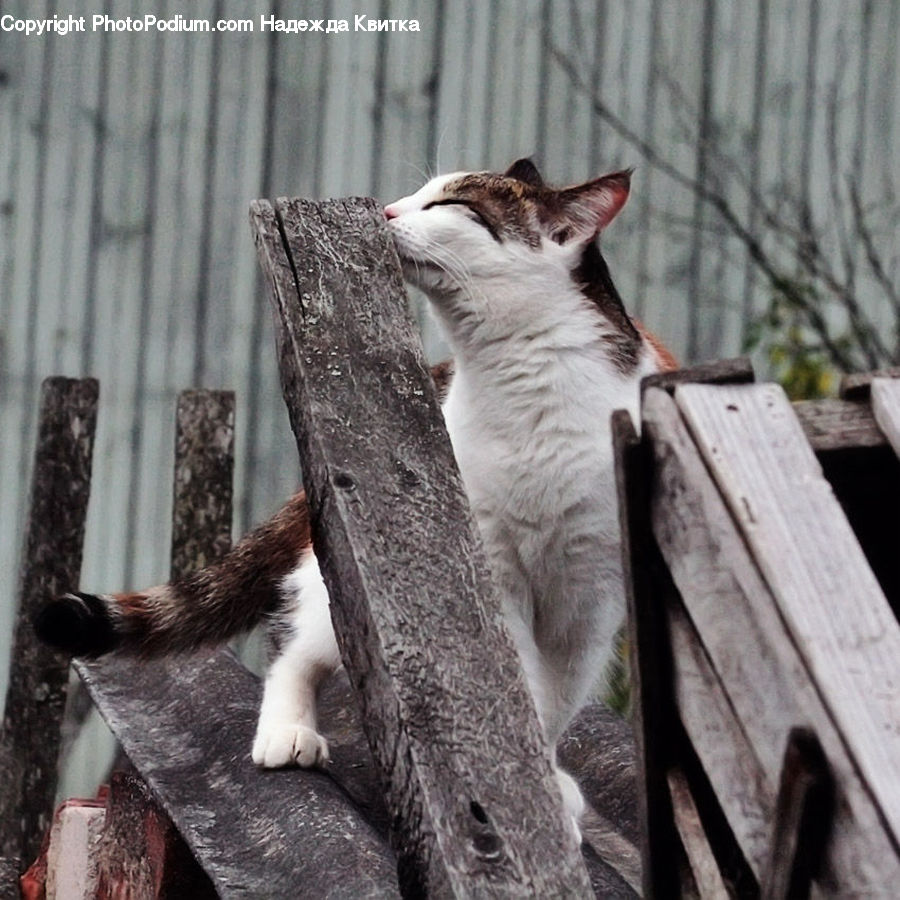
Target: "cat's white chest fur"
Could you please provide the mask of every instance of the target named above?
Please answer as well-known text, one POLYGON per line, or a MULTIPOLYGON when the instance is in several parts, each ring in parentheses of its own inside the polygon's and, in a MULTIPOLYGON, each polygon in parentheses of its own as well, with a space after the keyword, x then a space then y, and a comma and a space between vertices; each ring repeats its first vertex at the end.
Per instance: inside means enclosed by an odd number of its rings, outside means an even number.
MULTIPOLYGON (((551 328, 542 335, 512 335, 486 342, 481 353, 470 352, 462 358, 443 411, 469 500, 481 532, 504 614, 517 646, 533 692, 537 694, 547 736, 555 740, 609 661, 615 633, 623 616, 623 593, 610 419, 613 410, 636 406, 638 380, 653 367, 646 362, 625 377, 603 358, 591 322, 577 339, 561 339, 551 328)), ((574 319, 579 319, 579 298, 572 297, 574 319)))

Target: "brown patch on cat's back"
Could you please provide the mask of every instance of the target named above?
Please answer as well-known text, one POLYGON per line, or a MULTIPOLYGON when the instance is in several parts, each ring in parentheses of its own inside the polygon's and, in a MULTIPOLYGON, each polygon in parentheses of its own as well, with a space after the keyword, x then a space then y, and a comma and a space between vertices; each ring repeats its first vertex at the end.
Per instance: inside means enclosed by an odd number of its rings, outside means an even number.
POLYGON ((433 365, 430 369, 430 374, 437 393, 439 402, 443 403, 448 393, 454 372, 454 362, 451 358, 433 365))

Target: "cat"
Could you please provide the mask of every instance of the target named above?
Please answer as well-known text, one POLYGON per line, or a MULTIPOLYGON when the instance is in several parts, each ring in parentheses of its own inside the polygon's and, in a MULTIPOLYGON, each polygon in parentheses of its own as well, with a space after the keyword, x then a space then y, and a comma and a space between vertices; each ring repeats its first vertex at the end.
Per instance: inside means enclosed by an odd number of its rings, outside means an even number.
MULTIPOLYGON (((437 373, 448 385, 442 407, 458 465, 483 540, 506 625, 515 643, 548 745, 553 749, 570 721, 589 696, 609 660, 625 606, 609 415, 621 407, 636 413, 641 378, 676 366, 667 351, 627 314, 599 248, 598 235, 615 218, 629 196, 631 171, 621 171, 561 190, 547 186, 532 161, 523 158, 503 173, 455 173, 430 179, 420 190, 383 208, 407 281, 426 293, 453 350, 453 366, 437 373)), ((328 760, 328 747, 316 719, 316 693, 322 681, 342 665, 329 616, 328 596, 312 549, 305 497, 301 492, 218 562, 187 577, 145 591, 110 595, 68 594, 47 603, 35 623, 45 641, 80 656, 94 656, 111 651, 160 654, 223 641, 271 613, 283 638, 281 650, 269 669, 251 756, 259 767, 314 766, 328 760)), ((563 799, 577 835, 584 802, 575 781, 557 765, 553 762, 563 799)))

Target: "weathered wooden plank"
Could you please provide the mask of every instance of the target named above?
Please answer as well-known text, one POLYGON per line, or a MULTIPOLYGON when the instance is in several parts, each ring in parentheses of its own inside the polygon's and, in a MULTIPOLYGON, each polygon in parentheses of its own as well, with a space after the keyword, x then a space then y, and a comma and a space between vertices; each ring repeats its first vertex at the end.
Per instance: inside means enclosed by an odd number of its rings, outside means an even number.
POLYGON ((900 808, 891 800, 900 794, 900 687, 897 682, 896 662, 900 657, 900 628, 809 446, 782 390, 775 385, 710 387, 686 384, 676 390, 675 399, 773 594, 787 626, 864 779, 882 809, 895 851, 900 833, 900 808))
POLYGON ((751 361, 746 356, 706 363, 677 370, 649 375, 642 379, 641 386, 642 397, 651 388, 658 388, 673 392, 677 385, 688 383, 720 384, 729 383, 748 383, 754 381, 755 375, 751 361))
POLYGON ((588 895, 591 889, 563 813, 532 703, 494 601, 488 573, 435 398, 409 318, 397 258, 377 205, 371 201, 281 201, 275 210, 266 202, 254 203, 251 216, 278 323, 282 380, 305 474, 319 559, 332 599, 332 614, 343 658, 362 703, 365 728, 385 786, 399 857, 401 889, 408 893, 497 895, 511 893, 588 895))
POLYGON ((785 753, 776 805, 769 856, 761 883, 761 897, 765 900, 808 896, 813 878, 821 870, 823 854, 831 830, 834 805, 834 786, 827 760, 814 732, 805 728, 793 728, 790 733, 785 753))
POLYGON ((226 552, 231 545, 234 430, 234 392, 197 390, 182 392, 179 396, 177 411, 172 542, 172 576, 178 577, 203 567, 226 552))
POLYGON ((223 897, 295 898, 300 885, 313 896, 396 897, 395 862, 382 837, 360 814, 338 783, 322 773, 291 770, 261 771, 252 764, 249 755, 261 694, 259 682, 227 651, 213 651, 174 661, 131 662, 112 658, 77 666, 105 720, 223 897))
POLYGON ((727 890, 714 855, 709 845, 703 825, 684 773, 679 768, 672 768, 667 774, 667 780, 671 795, 675 823, 685 850, 695 882, 704 900, 726 900, 730 896, 727 890))
POLYGON ((29 522, 13 648, 11 672, 0 739, 0 855, 33 860, 52 815, 69 662, 37 640, 29 620, 46 597, 78 588, 96 420, 98 385, 94 379, 49 378, 42 385, 40 424, 34 462, 29 522))
POLYGON ((632 713, 636 757, 638 816, 641 828, 642 882, 644 896, 662 896, 668 887, 679 882, 670 794, 664 778, 674 751, 672 715, 674 699, 671 693, 671 661, 661 595, 655 589, 654 579, 658 581, 659 555, 650 531, 650 462, 647 446, 640 442, 628 411, 620 410, 613 414, 612 425, 623 561, 631 655, 631 691, 636 701, 632 713))
MULTIPOLYGON (((657 390, 646 395, 643 413, 645 431, 652 440, 657 463, 654 475, 654 531, 721 683, 765 773, 764 788, 771 809, 781 765, 780 753, 794 724, 808 722, 816 729, 834 767, 841 797, 830 852, 838 883, 849 889, 865 885, 877 890, 900 874, 900 868, 874 806, 792 642, 787 637, 775 605, 672 401, 657 390)), ((722 779, 726 796, 738 777, 726 769, 722 779)), ((750 862, 759 861, 746 841, 741 842, 750 862)), ((705 714, 701 704, 696 712, 702 722, 705 714)), ((686 652, 698 642, 685 641, 686 652)), ((707 684, 717 683, 714 675, 707 684)))
POLYGON ((871 396, 872 410, 879 427, 896 453, 900 458, 900 370, 897 378, 877 378, 871 382, 871 396))
POLYGON ((867 400, 870 395, 872 384, 875 379, 893 379, 900 378, 900 367, 891 367, 871 372, 846 374, 842 377, 839 386, 839 396, 845 400, 867 400))
POLYGON ((885 439, 876 422, 869 403, 853 400, 824 399, 811 401, 798 401, 793 403, 794 412, 812 449, 817 453, 865 447, 884 447, 885 439))
POLYGON ((198 900, 216 900, 218 895, 207 875, 199 866, 170 820, 137 773, 118 771, 112 774, 101 834, 91 852, 97 858, 96 897, 189 897, 198 900))
MULTIPOLYGON (((900 876, 900 867, 880 818, 794 645, 787 635, 775 604, 672 400, 659 391, 648 392, 643 409, 644 431, 652 441, 656 460, 654 531, 720 681, 766 775, 767 795, 774 799, 782 751, 792 726, 808 722, 816 731, 830 759, 838 785, 837 818, 829 851, 833 872, 826 877, 849 890, 865 885, 876 892, 900 876)), ((734 777, 726 770, 721 780, 728 797, 734 777)), ((754 861, 752 846, 745 840, 741 843, 750 862, 754 861)))
MULTIPOLYGON (((394 859, 378 829, 378 808, 368 822, 353 803, 366 796, 354 764, 336 759, 329 779, 317 772, 260 772, 248 759, 261 692, 257 679, 239 665, 229 651, 219 650, 189 658, 138 661, 112 658, 77 666, 102 714, 222 897, 295 897, 300 884, 314 895, 376 897, 397 895, 394 859)), ((229 547, 231 514, 231 451, 233 444, 233 398, 226 392, 187 391, 179 398, 174 485, 172 576, 179 577, 229 547)))
POLYGON ((667 612, 674 659, 674 691, 681 720, 747 862, 758 877, 768 853, 768 826, 774 806, 775 789, 769 784, 754 751, 721 686, 719 680, 695 630, 683 610, 673 604, 667 612))

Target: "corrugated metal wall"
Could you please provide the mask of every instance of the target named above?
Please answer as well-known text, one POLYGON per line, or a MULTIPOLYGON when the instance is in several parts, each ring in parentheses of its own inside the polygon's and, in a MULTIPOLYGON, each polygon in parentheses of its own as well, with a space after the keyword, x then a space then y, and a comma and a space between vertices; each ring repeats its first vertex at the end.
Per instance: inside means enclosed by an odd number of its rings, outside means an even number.
MULTIPOLYGON (((297 483, 295 453, 277 383, 270 325, 246 219, 249 200, 260 196, 373 194, 387 201, 418 187, 428 171, 503 167, 515 157, 534 154, 553 181, 578 180, 625 165, 638 165, 632 202, 606 239, 606 253, 625 300, 686 359, 737 353, 749 315, 767 300, 744 250, 711 209, 642 151, 644 141, 664 163, 720 192, 752 231, 767 232, 754 193, 775 205, 800 198, 827 239, 846 172, 858 178, 865 203, 889 209, 879 227, 895 229, 900 135, 896 49, 900 2, 653 0, 374 0, 370 3, 212 0, 111 2, 4 0, 0 14, 27 17, 92 14, 254 18, 255 34, 105 33, 35 36, 0 32, 0 553, 0 690, 4 681, 39 380, 48 374, 95 375, 101 380, 101 408, 83 580, 87 590, 135 586, 165 578, 175 393, 188 386, 236 388, 238 395, 238 530, 267 515, 297 483), (422 33, 260 34, 259 14, 290 18, 418 18, 422 33)), ((440 343, 426 322, 426 342, 436 355, 440 343)))

